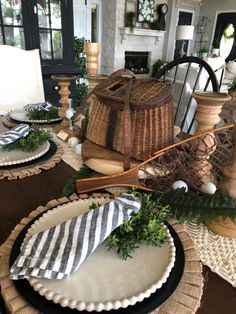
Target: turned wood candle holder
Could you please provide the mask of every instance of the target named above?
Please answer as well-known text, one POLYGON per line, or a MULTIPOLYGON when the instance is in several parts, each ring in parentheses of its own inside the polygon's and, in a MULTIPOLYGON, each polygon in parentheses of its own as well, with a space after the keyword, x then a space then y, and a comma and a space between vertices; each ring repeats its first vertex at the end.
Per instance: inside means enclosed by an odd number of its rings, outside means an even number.
POLYGON ((92 76, 96 76, 98 71, 98 59, 100 52, 100 44, 95 42, 87 42, 89 43, 85 43, 86 62, 87 72, 88 70, 88 75, 92 76))
MULTIPOLYGON (((196 135, 208 131, 212 130, 216 124, 220 122, 220 118, 219 115, 221 111, 223 104, 230 100, 231 98, 228 94, 224 93, 216 92, 201 91, 193 92, 193 96, 197 102, 197 112, 195 118, 198 123, 197 129, 195 133, 196 135)), ((212 175, 211 171, 212 167, 209 161, 210 157, 214 152, 216 148, 215 141, 215 136, 213 132, 209 132, 202 141, 198 141, 196 149, 196 159, 189 163, 190 170, 191 170, 198 174, 201 179, 201 183, 215 182, 215 179, 212 175)))
POLYGON ((68 128, 70 124, 69 119, 66 118, 65 113, 68 108, 69 104, 69 96, 71 93, 69 89, 71 82, 72 81, 76 79, 76 76, 72 75, 53 75, 50 77, 54 80, 58 81, 58 85, 60 86, 59 95, 61 96, 59 100, 59 102, 62 106, 58 113, 61 118, 62 118, 62 122, 57 126, 55 127, 56 129, 56 131, 58 131, 63 128, 68 128))

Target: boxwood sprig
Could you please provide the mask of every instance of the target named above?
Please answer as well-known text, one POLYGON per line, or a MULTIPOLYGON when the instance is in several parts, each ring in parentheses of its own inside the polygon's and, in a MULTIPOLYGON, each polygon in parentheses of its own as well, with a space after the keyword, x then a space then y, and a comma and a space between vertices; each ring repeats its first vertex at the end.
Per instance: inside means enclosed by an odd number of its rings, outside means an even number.
POLYGON ((27 112, 26 115, 29 119, 30 120, 44 120, 48 121, 50 120, 59 118, 58 112, 58 108, 57 108, 53 106, 51 107, 50 107, 48 111, 43 110, 39 110, 35 109, 27 112))
POLYGON ((49 132, 42 129, 38 126, 36 125, 32 125, 29 130, 29 134, 25 137, 20 138, 14 142, 7 145, 3 146, 3 149, 9 151, 16 149, 20 149, 20 150, 29 152, 34 151, 41 145, 45 142, 51 138, 51 134, 49 132))
POLYGON ((164 206, 160 203, 158 197, 157 199, 153 193, 144 193, 134 189, 130 189, 131 193, 140 199, 141 203, 141 209, 137 214, 133 215, 131 219, 127 220, 110 234, 106 240, 106 245, 109 250, 113 248, 116 249, 118 254, 121 258, 126 259, 129 257, 132 257, 132 253, 143 244, 155 246, 161 246, 165 242, 167 235, 167 228, 163 223, 169 216, 169 205, 164 206))

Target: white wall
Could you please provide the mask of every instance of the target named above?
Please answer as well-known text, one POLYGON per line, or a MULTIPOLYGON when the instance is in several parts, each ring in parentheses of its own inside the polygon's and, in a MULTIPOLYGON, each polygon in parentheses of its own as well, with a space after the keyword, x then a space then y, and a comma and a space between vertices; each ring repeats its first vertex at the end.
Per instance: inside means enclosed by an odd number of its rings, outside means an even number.
POLYGON ((89 3, 86 6, 84 0, 73 0, 73 8, 74 28, 74 36, 80 37, 84 37, 89 40, 91 39, 91 33, 90 4, 90 0, 86 1, 89 3))

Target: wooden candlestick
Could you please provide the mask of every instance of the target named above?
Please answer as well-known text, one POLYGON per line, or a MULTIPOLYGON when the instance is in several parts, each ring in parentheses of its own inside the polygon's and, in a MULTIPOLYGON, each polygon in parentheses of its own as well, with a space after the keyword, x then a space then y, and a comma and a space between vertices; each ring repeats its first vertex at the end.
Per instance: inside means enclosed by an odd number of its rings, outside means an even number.
MULTIPOLYGON (((197 112, 195 118, 198 123, 198 126, 195 135, 200 134, 204 132, 212 130, 217 123, 219 123, 220 119, 219 115, 221 111, 223 104, 231 99, 231 97, 225 93, 215 92, 201 91, 197 91, 193 93, 193 95, 197 102, 197 112)), ((211 171, 212 167, 209 161, 210 157, 214 152, 216 148, 215 141, 215 136, 213 132, 209 132, 209 135, 205 136, 202 140, 198 141, 195 154, 196 158, 195 160, 190 162, 188 165, 190 167, 190 171, 197 173, 200 178, 202 183, 215 182, 215 179, 212 175, 211 171)))
POLYGON ((58 132, 60 130, 64 128, 68 128, 70 124, 69 119, 66 118, 65 113, 68 108, 69 98, 70 93, 71 94, 70 89, 69 91, 70 82, 76 79, 76 76, 72 75, 53 75, 50 77, 54 80, 56 80, 59 82, 58 84, 60 87, 59 93, 61 97, 60 96, 59 102, 62 106, 62 107, 59 111, 59 116, 63 119, 61 123, 54 128, 54 131, 58 132))
POLYGON ((100 44, 95 42, 91 43, 90 41, 89 43, 85 43, 86 61, 86 65, 88 73, 91 76, 96 76, 98 71, 98 58, 100 51, 100 44))

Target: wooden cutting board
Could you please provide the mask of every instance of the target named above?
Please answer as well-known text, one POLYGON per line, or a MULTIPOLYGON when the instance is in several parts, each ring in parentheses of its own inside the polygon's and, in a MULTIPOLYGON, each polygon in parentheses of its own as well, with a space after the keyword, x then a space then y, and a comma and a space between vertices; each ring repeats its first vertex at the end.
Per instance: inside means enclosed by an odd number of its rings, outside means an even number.
MULTIPOLYGON (((118 174, 124 172, 123 164, 124 156, 120 153, 113 151, 101 146, 94 143, 88 140, 85 140, 82 145, 82 156, 84 164, 90 168, 96 171, 105 175, 109 175, 118 174)), ((132 159, 131 162, 131 168, 137 165, 142 162, 132 159)))

